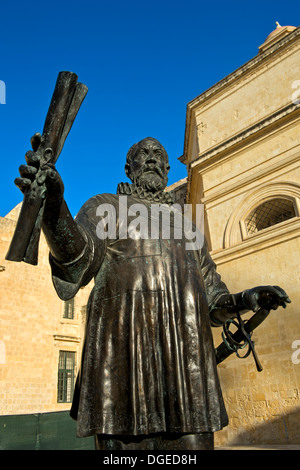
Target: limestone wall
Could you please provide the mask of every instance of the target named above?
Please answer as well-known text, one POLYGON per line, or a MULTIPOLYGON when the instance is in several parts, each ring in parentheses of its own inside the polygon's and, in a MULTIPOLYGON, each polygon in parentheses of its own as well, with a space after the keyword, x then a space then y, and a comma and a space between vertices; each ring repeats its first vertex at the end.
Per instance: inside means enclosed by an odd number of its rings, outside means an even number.
MULTIPOLYGON (((267 319, 252 335, 263 367, 263 372, 257 373, 252 356, 242 360, 232 356, 219 365, 220 379, 230 421, 229 426, 216 434, 216 445, 247 444, 300 444, 300 277, 299 273, 300 231, 300 108, 292 99, 292 84, 299 79, 300 49, 300 29, 296 28, 239 69, 192 101, 188 106, 184 156, 180 159, 188 164, 188 203, 204 204, 206 233, 212 256, 230 292, 235 293, 257 285, 278 285, 285 289, 292 300, 288 308, 272 311, 267 319), (295 213, 293 217, 254 233, 248 233, 245 220, 249 214, 261 204, 275 198, 281 198, 292 201, 295 213)), ((216 347, 222 340, 220 327, 213 330, 216 347)))
POLYGON ((74 320, 63 319, 64 303, 58 297, 53 288, 48 260, 48 250, 43 234, 41 239, 38 266, 7 261, 5 257, 15 228, 19 207, 5 217, 0 217, 0 264, 2 268, 0 275, 1 284, 0 299, 0 320, 1 324, 0 339, 0 415, 7 415, 66 410, 70 408, 70 403, 57 403, 57 386, 59 350, 76 352, 76 370, 80 362, 84 325, 84 316, 89 288, 82 289, 76 297, 75 302, 75 316, 74 320))

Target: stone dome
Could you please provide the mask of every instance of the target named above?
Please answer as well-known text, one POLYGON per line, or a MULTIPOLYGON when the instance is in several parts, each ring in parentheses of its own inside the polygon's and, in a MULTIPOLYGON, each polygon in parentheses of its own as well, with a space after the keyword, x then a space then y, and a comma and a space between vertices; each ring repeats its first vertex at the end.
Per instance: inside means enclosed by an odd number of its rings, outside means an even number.
POLYGON ((288 34, 295 30, 297 28, 294 26, 281 26, 277 21, 276 23, 277 27, 269 34, 264 42, 259 48, 260 52, 262 52, 268 48, 276 42, 281 39, 288 34))

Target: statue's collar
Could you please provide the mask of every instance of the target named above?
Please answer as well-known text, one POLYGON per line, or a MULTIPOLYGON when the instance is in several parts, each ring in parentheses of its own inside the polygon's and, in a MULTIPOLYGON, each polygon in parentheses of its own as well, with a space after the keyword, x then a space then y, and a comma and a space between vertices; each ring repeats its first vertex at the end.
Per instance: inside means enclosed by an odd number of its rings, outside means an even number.
POLYGON ((144 189, 138 186, 134 183, 131 184, 126 182, 124 183, 119 183, 117 189, 117 194, 124 195, 130 195, 135 196, 141 199, 145 199, 148 201, 155 202, 163 204, 173 204, 175 200, 175 196, 173 191, 166 192, 164 191, 151 192, 144 189))

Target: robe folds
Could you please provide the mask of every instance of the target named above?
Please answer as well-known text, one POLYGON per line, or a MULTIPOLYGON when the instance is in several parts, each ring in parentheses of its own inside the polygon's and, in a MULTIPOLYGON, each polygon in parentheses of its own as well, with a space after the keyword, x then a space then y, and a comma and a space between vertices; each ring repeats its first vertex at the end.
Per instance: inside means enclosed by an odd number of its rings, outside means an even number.
MULTIPOLYGON (((50 256, 53 282, 59 296, 63 301, 72 298, 80 288, 94 279, 94 285, 88 302, 86 331, 80 371, 77 378, 71 412, 71 416, 77 420, 77 437, 84 437, 97 434, 130 435, 146 435, 154 433, 192 433, 217 431, 229 423, 223 400, 218 377, 209 311, 209 306, 222 294, 229 294, 226 286, 222 281, 210 256, 205 242, 195 250, 186 250, 186 240, 172 237, 166 238, 123 238, 117 237, 123 221, 119 215, 119 195, 103 194, 91 198, 81 209, 76 218, 78 226, 86 240, 86 247, 83 253, 71 263, 60 264, 50 256), (97 228, 100 218, 97 214, 97 208, 103 204, 109 204, 116 209, 117 236, 101 239, 97 234, 97 228)), ((151 204, 134 196, 128 196, 127 205, 142 203, 149 209, 151 204)))

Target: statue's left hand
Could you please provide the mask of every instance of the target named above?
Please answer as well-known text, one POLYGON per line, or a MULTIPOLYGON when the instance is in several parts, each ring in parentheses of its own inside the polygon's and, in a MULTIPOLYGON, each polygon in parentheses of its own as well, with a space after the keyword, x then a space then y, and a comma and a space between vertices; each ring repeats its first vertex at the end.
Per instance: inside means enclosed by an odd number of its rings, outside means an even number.
POLYGON ((280 306, 286 309, 286 304, 291 302, 291 300, 283 289, 277 286, 259 286, 254 288, 243 291, 242 298, 244 303, 246 307, 255 312, 262 308, 269 310, 276 310, 280 306))

